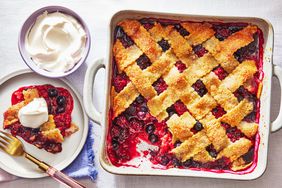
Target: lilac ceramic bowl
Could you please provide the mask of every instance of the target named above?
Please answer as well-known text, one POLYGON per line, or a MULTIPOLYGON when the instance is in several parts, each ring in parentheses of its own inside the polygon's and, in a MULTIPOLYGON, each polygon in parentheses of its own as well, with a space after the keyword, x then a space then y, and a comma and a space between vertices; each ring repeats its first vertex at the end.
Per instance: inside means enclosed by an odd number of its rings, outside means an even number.
POLYGON ((86 24, 78 14, 71 10, 67 8, 60 6, 48 6, 40 9, 31 14, 24 23, 20 31, 18 43, 18 46, 21 56, 28 67, 34 71, 35 72, 41 75, 52 78, 57 78, 66 76, 74 72, 75 71, 83 64, 87 57, 90 49, 91 42, 90 33, 88 28, 86 24), (26 34, 35 22, 38 16, 44 12, 47 11, 48 13, 57 12, 57 11, 71 16, 75 18, 82 26, 84 29, 87 36, 84 52, 83 51, 82 57, 71 70, 62 73, 52 72, 39 68, 31 58, 25 47, 25 42, 26 34))

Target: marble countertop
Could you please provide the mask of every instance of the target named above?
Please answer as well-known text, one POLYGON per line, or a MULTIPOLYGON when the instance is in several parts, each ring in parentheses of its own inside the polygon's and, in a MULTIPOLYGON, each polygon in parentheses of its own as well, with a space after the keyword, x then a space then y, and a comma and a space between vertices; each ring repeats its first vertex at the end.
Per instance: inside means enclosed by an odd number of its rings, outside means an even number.
MULTIPOLYGON (((109 20, 114 13, 120 10, 129 9, 169 12, 175 13, 232 16, 245 16, 260 17, 269 20, 273 25, 275 33, 274 64, 282 66, 282 0, 276 0, 269 1, 261 0, 238 0, 234 1, 222 0, 162 0, 157 1, 147 0, 132 1, 132 0, 74 0, 47 0, 49 1, 39 0, 34 1, 28 0, 0 0, 0 62, 1 72, 0 77, 16 69, 22 68, 26 67, 22 60, 18 51, 17 45, 18 33, 23 22, 32 12, 44 6, 51 5, 60 5, 68 7, 72 9, 79 14, 87 23, 92 36, 92 48, 86 64, 79 69, 75 74, 81 74, 81 80, 74 80, 71 76, 67 78, 76 83, 80 83, 89 64, 98 58, 105 57, 106 53, 106 39, 109 20)), ((268 165, 266 171, 262 177, 256 180, 250 181, 241 181, 214 179, 179 177, 120 176, 109 174, 100 167, 97 157, 96 158, 96 165, 99 170, 98 180, 94 183, 88 180, 81 180, 88 187, 134 187, 139 188, 159 187, 163 188, 174 187, 215 187, 219 188, 228 187, 234 188, 241 187, 281 187, 282 181, 282 148, 280 143, 282 143, 282 131, 270 134, 268 165)), ((56 182, 49 178, 45 178, 35 180, 21 179, 12 182, 0 183, 0 187, 10 188, 14 187, 29 188, 47 188, 64 187, 56 182)), ((279 108, 280 95, 278 79, 273 79, 272 98, 272 106, 271 110, 272 120, 276 118, 279 108)), ((100 109, 104 101, 101 100, 104 83, 104 72, 100 71, 97 76, 98 81, 94 86, 94 100, 98 102, 96 104, 100 109)), ((94 147, 97 156, 99 144, 101 139, 100 132, 101 134, 100 126, 96 124, 94 133, 96 138, 94 147)), ((83 84, 80 84, 78 89, 82 91, 83 84)))

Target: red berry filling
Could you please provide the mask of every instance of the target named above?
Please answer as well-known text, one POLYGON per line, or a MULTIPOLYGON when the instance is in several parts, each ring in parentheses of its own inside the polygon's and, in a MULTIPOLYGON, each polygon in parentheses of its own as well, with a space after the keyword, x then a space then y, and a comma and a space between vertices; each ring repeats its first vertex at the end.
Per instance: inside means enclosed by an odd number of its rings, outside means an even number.
POLYGON ((243 86, 241 86, 234 92, 235 98, 236 96, 239 102, 243 100, 245 98, 250 99, 248 98, 252 98, 252 94, 247 91, 243 86))
POLYGON ((142 55, 136 60, 137 64, 142 70, 145 69, 151 65, 150 59, 144 54, 142 55))
POLYGON ((174 114, 176 113, 174 106, 174 105, 171 106, 166 109, 166 110, 169 116, 169 118, 174 114))
POLYGON ((187 111, 189 110, 187 108, 184 103, 179 100, 177 102, 166 109, 167 112, 170 118, 173 114, 177 113, 175 114, 179 114, 177 115, 180 116, 187 111))
POLYGON ((250 123, 255 122, 257 122, 258 118, 259 120, 258 116, 257 111, 255 108, 251 113, 246 116, 243 120, 250 123))
POLYGON ((250 148, 250 149, 247 153, 242 156, 243 160, 247 163, 249 163, 253 161, 254 157, 254 147, 250 148))
POLYGON ((179 116, 181 116, 184 112, 188 111, 188 110, 185 104, 179 100, 173 105, 174 107, 174 109, 179 116))
POLYGON ((225 114, 227 112, 220 106, 215 107, 217 108, 212 109, 212 114, 217 118, 219 118, 225 114))
POLYGON ((203 167, 207 169, 212 169, 223 170, 227 170, 231 168, 231 163, 230 159, 226 158, 227 157, 222 157, 222 158, 217 160, 213 162, 209 162, 205 164, 203 164, 203 167))
POLYGON ((190 33, 179 24, 176 24, 174 27, 180 34, 181 35, 184 37, 189 35, 190 33))
POLYGON ((198 121, 197 121, 191 130, 194 134, 195 134, 203 129, 203 127, 202 123, 201 123, 198 121))
POLYGON ((134 43, 130 37, 126 35, 126 34, 122 28, 123 27, 117 26, 115 30, 115 35, 114 33, 115 39, 115 40, 119 39, 125 48, 127 48, 133 45, 134 43))
POLYGON ((175 65, 180 73, 181 73, 186 69, 186 65, 180 61, 177 61, 175 64, 175 65))
POLYGON ((199 57, 205 56, 203 55, 208 52, 201 44, 199 45, 193 46, 193 50, 195 54, 199 57))
POLYGON ((42 149, 42 148, 51 153, 58 153, 62 151, 62 145, 61 143, 57 143, 52 140, 49 140, 44 137, 40 132, 39 129, 37 129, 27 128, 23 126, 18 122, 17 122, 12 125, 8 128, 11 130, 11 134, 14 136, 19 136, 21 137, 27 142, 34 145, 40 149, 42 149))
POLYGON ((258 109, 258 105, 259 105, 257 97, 253 94, 251 93, 242 86, 241 85, 234 93, 234 95, 237 97, 238 101, 242 101, 245 98, 253 103, 253 111, 244 118, 244 121, 251 122, 258 122, 259 116, 258 109))
POLYGON ((244 135, 240 130, 235 127, 231 127, 231 126, 225 123, 221 123, 222 126, 226 129, 227 137, 233 142, 237 141, 238 140, 242 137, 244 137, 244 135))
POLYGON ((215 36, 215 37, 221 41, 222 41, 227 38, 227 37, 231 35, 230 29, 229 31, 227 28, 219 28, 221 29, 217 29, 215 36))
POLYGON ((153 87, 154 87, 158 94, 158 95, 167 89, 168 86, 163 79, 164 78, 160 78, 155 82, 153 83, 153 87))
POLYGON ((205 86, 201 80, 197 80, 192 86, 197 93, 202 97, 208 92, 205 86))
POLYGON ((213 144, 209 145, 206 149, 211 157, 216 158, 218 153, 215 149, 213 145, 211 145, 213 144))
POLYGON ((118 74, 114 77, 113 78, 113 84, 115 88, 116 92, 118 92, 122 91, 125 86, 126 86, 129 81, 129 79, 126 75, 125 73, 121 73, 123 74, 118 74))
MULTIPOLYGON (((38 94, 46 100, 48 107, 49 114, 53 115, 56 126, 56 128, 60 129, 62 135, 65 136, 65 130, 71 126, 71 115, 73 108, 73 99, 70 93, 66 89, 62 88, 55 87, 51 85, 40 85, 34 86, 23 87, 14 92, 11 97, 12 105, 14 105, 24 100, 23 95, 23 91, 28 89, 32 89, 34 88, 38 90, 38 94)), ((27 142, 34 145, 39 148, 42 148, 51 153, 56 153, 61 152, 62 148, 62 144, 45 138, 41 133, 39 129, 25 128, 27 127, 22 126, 18 121, 7 128, 11 130, 11 134, 15 136, 19 136, 23 138, 27 142)))
POLYGON ((251 59, 258 60, 258 54, 257 56, 258 50, 258 34, 255 34, 254 37, 254 41, 249 44, 246 46, 241 48, 237 51, 234 53, 234 57, 240 62, 241 62, 246 59, 251 59))
POLYGON ((152 19, 145 18, 138 21, 143 25, 143 27, 147 30, 151 29, 154 25, 155 21, 152 19))
POLYGON ((221 66, 217 66, 219 67, 216 67, 213 71, 218 77, 221 81, 222 80, 229 75, 228 74, 221 66))
MULTIPOLYGON (((163 122, 158 122, 154 117, 149 114, 147 107, 147 101, 140 95, 130 106, 126 111, 114 119, 110 128, 108 138, 111 144, 107 148, 109 156, 111 160, 115 165, 119 166, 135 157, 140 155, 136 150, 136 144, 140 143, 140 139, 155 145, 159 146, 163 144, 161 140, 165 136, 167 136, 167 125, 163 122), (142 116, 140 116, 139 112, 143 112, 142 116)), ((170 149, 170 145, 169 149, 165 149, 165 152, 162 150, 156 152, 156 157, 151 160, 155 160, 165 153, 170 149)), ((172 137, 167 137, 170 139, 172 137)), ((165 148, 169 146, 167 146, 162 148, 165 148)))
POLYGON ((214 24, 213 27, 215 31, 216 31, 215 36, 218 40, 222 41, 234 33, 242 29, 248 24, 233 23, 232 25, 228 24, 218 23, 220 24, 214 24))
POLYGON ((170 47, 170 45, 167 40, 163 39, 162 40, 158 42, 158 43, 162 49, 163 52, 167 51, 170 47))

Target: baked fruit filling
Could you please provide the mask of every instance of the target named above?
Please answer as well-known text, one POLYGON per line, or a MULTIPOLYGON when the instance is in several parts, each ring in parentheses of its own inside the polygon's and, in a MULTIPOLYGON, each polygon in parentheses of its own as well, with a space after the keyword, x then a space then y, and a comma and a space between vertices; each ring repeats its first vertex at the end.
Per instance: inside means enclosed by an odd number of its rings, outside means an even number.
POLYGON ((78 127, 72 122, 71 114, 73 109, 73 99, 70 93, 66 89, 49 85, 36 85, 34 86, 28 86, 20 88, 13 93, 11 99, 12 105, 4 114, 4 129, 9 129, 12 135, 22 137, 27 142, 36 146, 37 148, 42 149, 42 148, 51 153, 57 153, 62 151, 62 143, 65 137, 69 136, 78 131, 78 127), (35 103, 40 100, 43 103, 35 103), (44 109, 46 106, 46 113, 44 109))
POLYGON ((256 165, 256 160, 259 138, 258 129, 260 104, 259 99, 261 94, 263 73, 262 68, 263 38, 261 30, 257 26, 244 23, 235 23, 181 22, 173 20, 163 20, 146 18, 139 20, 124 20, 118 23, 114 33, 111 103, 109 126, 107 137, 107 151, 109 158, 113 165, 118 166, 128 165, 130 161, 139 156, 148 158, 153 164, 163 168, 215 169, 219 171, 242 171, 256 165), (144 142, 152 146, 147 150, 140 150, 139 145, 144 142))

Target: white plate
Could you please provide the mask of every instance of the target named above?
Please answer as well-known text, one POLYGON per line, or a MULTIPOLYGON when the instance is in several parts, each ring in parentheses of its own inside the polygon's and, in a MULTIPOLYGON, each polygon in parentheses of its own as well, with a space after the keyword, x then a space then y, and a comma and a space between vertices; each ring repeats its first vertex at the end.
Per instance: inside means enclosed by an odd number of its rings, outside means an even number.
MULTIPOLYGON (((74 100, 74 108, 72 114, 72 120, 79 128, 79 130, 68 138, 66 138, 62 145, 63 151, 57 154, 53 154, 49 153, 43 149, 39 149, 32 145, 24 141, 23 142, 26 151, 41 160, 53 166, 59 170, 66 168, 70 164, 71 164, 80 152, 86 140, 88 131, 88 118, 85 113, 84 109, 82 105, 82 101, 77 91, 64 79, 52 79, 40 76, 32 72, 28 69, 29 70, 22 70, 14 72, 6 76, 0 80, 0 130, 3 130, 3 114, 11 104, 11 96, 12 92, 23 86, 36 85, 47 84, 51 84, 57 87, 63 87, 67 89, 71 94, 74 100)), ((38 178, 43 177, 47 175, 37 168, 37 166, 26 159, 22 157, 12 157, 1 151, 0 152, 0 168, 12 174, 20 177, 31 178, 38 178)))

